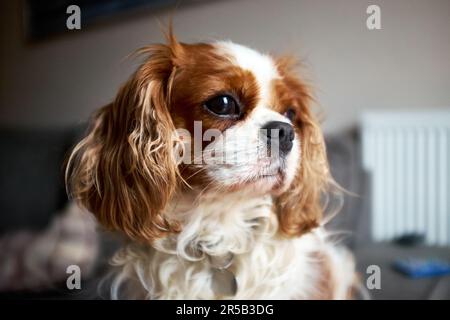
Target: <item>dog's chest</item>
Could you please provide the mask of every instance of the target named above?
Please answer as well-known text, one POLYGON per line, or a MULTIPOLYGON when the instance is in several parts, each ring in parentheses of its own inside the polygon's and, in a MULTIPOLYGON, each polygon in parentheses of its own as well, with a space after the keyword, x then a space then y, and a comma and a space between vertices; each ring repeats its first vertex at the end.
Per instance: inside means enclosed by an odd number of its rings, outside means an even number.
POLYGON ((317 239, 313 234, 296 239, 280 238, 277 234, 277 217, 272 211, 272 202, 270 196, 259 199, 240 201, 239 198, 229 202, 207 202, 194 208, 179 203, 177 207, 178 211, 172 213, 185 218, 183 230, 180 234, 160 242, 151 254, 150 269, 153 298, 172 299, 177 298, 198 299, 236 298, 240 299, 263 298, 291 298, 300 292, 308 293, 308 285, 316 276, 308 257, 317 247, 317 239))

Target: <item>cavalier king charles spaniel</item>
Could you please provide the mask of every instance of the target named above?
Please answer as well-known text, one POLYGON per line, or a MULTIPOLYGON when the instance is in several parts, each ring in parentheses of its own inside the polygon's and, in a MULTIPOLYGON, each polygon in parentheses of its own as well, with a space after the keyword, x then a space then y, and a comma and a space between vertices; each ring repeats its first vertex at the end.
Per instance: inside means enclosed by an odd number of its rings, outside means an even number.
POLYGON ((108 286, 112 298, 161 299, 345 299, 351 297, 355 282, 354 263, 351 254, 331 240, 330 233, 324 229, 324 197, 335 185, 330 175, 322 133, 311 110, 312 94, 307 84, 296 76, 292 59, 274 57, 231 42, 220 42, 189 44, 178 42, 170 30, 167 36, 167 44, 153 44, 138 50, 145 58, 142 64, 121 88, 113 102, 100 109, 95 115, 86 137, 74 148, 67 165, 66 178, 70 196, 95 216, 101 225, 126 237, 126 243, 112 258, 113 269, 108 286))

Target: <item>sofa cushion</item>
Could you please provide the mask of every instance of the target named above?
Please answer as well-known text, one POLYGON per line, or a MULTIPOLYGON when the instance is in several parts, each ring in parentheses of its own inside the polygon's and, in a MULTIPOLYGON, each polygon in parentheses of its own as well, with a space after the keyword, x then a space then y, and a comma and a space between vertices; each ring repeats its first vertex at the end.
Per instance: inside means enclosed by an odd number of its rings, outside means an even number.
POLYGON ((359 136, 356 130, 350 130, 326 137, 326 142, 327 152, 331 173, 336 182, 346 191, 343 194, 343 204, 340 211, 330 222, 328 227, 334 231, 342 232, 342 238, 344 243, 352 248, 370 242, 370 175, 362 167, 360 153, 360 145, 359 136))
POLYGON ((41 229, 48 224, 52 215, 63 207, 67 200, 63 180, 63 172, 62 167, 65 155, 72 142, 73 130, 69 129, 51 129, 46 130, 26 129, 0 129, 0 148, 1 152, 0 161, 0 233, 21 229, 41 229))

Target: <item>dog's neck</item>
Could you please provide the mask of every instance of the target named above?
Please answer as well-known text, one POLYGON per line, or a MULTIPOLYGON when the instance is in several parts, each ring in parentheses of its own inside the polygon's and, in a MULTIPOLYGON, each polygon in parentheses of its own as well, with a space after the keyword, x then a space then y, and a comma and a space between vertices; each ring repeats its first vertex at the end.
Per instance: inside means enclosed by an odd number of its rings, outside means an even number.
POLYGON ((217 296, 233 296, 237 290, 237 284, 233 262, 236 256, 250 251, 255 243, 264 237, 271 237, 276 233, 277 225, 277 220, 272 211, 272 196, 261 196, 240 192, 224 194, 200 194, 193 192, 184 194, 174 199, 167 209, 166 213, 169 218, 179 220, 182 225, 182 231, 159 240, 154 243, 155 249, 161 252, 176 255, 190 261, 197 261, 201 264, 207 263, 210 267, 212 288, 217 296))
POLYGON ((274 236, 278 225, 276 217, 273 213, 272 206, 272 197, 268 195, 261 196, 242 192, 236 192, 223 194, 215 193, 201 194, 194 191, 175 197, 167 208, 166 216, 180 222, 182 226, 181 232, 155 242, 155 249, 176 254, 188 260, 197 260, 200 253, 204 253, 211 256, 222 256, 229 253, 240 254, 251 250, 252 244, 259 236, 274 236))

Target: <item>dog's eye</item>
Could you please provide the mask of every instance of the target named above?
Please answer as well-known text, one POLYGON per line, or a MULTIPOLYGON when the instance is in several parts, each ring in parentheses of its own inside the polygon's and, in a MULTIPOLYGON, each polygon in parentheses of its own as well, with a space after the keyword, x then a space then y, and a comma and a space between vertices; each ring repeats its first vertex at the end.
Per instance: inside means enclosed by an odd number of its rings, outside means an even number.
POLYGON ((221 95, 210 99, 204 103, 205 108, 209 111, 215 115, 222 117, 236 117, 240 115, 240 109, 238 104, 234 98, 228 95, 221 95))
POLYGON ((294 109, 290 108, 284 113, 284 116, 288 118, 291 122, 295 119, 296 113, 294 109))

